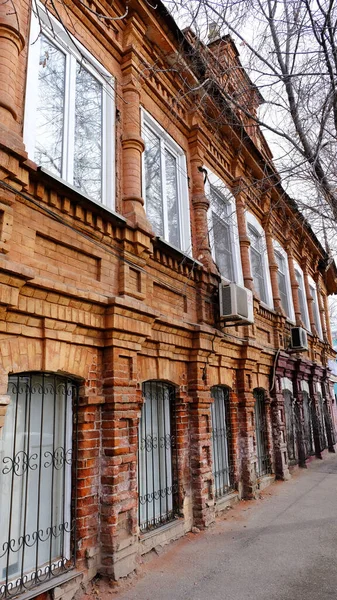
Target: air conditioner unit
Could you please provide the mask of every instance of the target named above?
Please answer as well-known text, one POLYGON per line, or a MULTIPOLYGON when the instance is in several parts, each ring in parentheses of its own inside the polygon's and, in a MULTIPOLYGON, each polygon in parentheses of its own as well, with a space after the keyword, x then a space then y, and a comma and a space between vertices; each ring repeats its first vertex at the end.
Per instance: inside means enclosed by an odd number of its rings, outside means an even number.
POLYGON ((290 345, 291 349, 295 350, 300 351, 308 350, 308 341, 307 334, 306 330, 301 327, 295 327, 291 328, 291 338, 290 345))
POLYGON ((221 282, 219 286, 220 319, 223 321, 232 321, 246 323, 254 323, 253 302, 253 296, 251 291, 234 283, 227 283, 221 282))

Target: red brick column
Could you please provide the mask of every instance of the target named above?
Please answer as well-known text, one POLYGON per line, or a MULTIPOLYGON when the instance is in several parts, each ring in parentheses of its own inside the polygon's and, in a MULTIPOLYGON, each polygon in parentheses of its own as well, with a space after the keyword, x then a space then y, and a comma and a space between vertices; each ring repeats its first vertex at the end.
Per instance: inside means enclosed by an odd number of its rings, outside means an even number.
POLYGON ((306 296, 308 308, 310 326, 312 332, 318 334, 315 323, 313 308, 313 299, 311 295, 310 290, 308 276, 308 257, 304 257, 302 260, 301 265, 303 271, 306 296))
POLYGON ((90 404, 90 398, 85 395, 83 387, 79 397, 78 420, 78 444, 76 494, 77 492, 77 538, 78 542, 77 563, 79 567, 87 568, 86 578, 90 579, 96 575, 100 565, 99 519, 97 517, 99 510, 100 488, 99 468, 100 456, 100 435, 101 419, 100 406, 96 404, 90 404))
POLYGON ((325 315, 325 310, 322 295, 320 283, 320 277, 318 272, 317 271, 314 278, 316 285, 318 304, 320 318, 322 329, 323 338, 326 342, 327 340, 327 327, 325 315))
POLYGON ((208 527, 214 520, 214 500, 212 466, 211 431, 211 413, 210 408, 212 400, 211 396, 210 389, 205 378, 204 363, 197 361, 189 364, 189 394, 191 398, 190 409, 190 452, 192 483, 193 511, 194 525, 200 528, 208 527))
POLYGON ((278 267, 277 263, 275 259, 274 249, 272 239, 272 234, 270 228, 270 224, 266 222, 265 227, 265 232, 267 252, 268 258, 271 281, 272 292, 275 310, 284 314, 284 312, 281 303, 281 298, 279 292, 278 279, 277 275, 278 271, 278 267))
POLYGON ((298 293, 299 285, 296 278, 295 272, 294 261, 291 247, 289 247, 288 252, 288 256, 289 272, 292 291, 293 300, 295 316, 296 325, 302 326, 302 321, 298 293))
POLYGON ((151 226, 146 217, 142 195, 142 154, 144 150, 144 142, 141 136, 140 103, 141 86, 139 82, 141 78, 139 71, 139 62, 137 46, 142 45, 145 32, 144 26, 134 13, 128 20, 124 38, 125 50, 121 67, 123 76, 122 83, 123 102, 121 106, 122 110, 123 129, 122 140, 122 185, 123 215, 128 219, 129 223, 147 233, 153 234, 151 226))
POLYGON ((325 318, 326 326, 326 333, 328 342, 332 347, 332 339, 331 332, 330 319, 329 312, 328 299, 326 294, 324 294, 323 297, 324 314, 325 318))
POLYGON ((191 170, 192 195, 193 217, 193 222, 195 233, 194 237, 195 241, 195 246, 194 250, 197 259, 203 263, 205 267, 215 273, 219 273, 213 260, 209 243, 208 223, 207 214, 209 207, 209 201, 205 194, 205 183, 204 158, 203 149, 201 144, 199 127, 195 126, 192 131, 189 141, 191 170))
POLYGON ((18 133, 19 129, 17 122, 16 89, 16 79, 19 55, 24 47, 24 39, 20 31, 20 25, 19 21, 20 15, 20 3, 15 3, 15 11, 10 2, 0 2, 0 79, 1 83, 0 90, 0 125, 11 131, 18 133))
POLYGON ((138 526, 137 458, 138 444, 138 428, 142 403, 141 392, 132 376, 133 371, 132 364, 134 357, 126 351, 121 352, 120 348, 106 348, 104 362, 104 387, 105 403, 102 407, 102 453, 101 476, 101 520, 102 572, 117 579, 126 575, 133 571, 136 566, 136 561, 138 526))
POLYGON ((255 497, 257 480, 256 482, 255 457, 254 445, 255 435, 255 425, 254 410, 255 400, 252 393, 239 388, 238 393, 239 404, 238 407, 238 413, 240 434, 239 438, 239 457, 241 465, 241 477, 239 493, 242 497, 249 498, 255 497))
POLYGON ((249 250, 250 246, 250 240, 248 236, 246 222, 246 206, 243 193, 240 189, 243 186, 240 178, 235 181, 236 191, 235 189, 236 204, 237 218, 239 235, 241 259, 244 284, 248 289, 253 290, 253 278, 251 274, 250 259, 250 254, 249 250))

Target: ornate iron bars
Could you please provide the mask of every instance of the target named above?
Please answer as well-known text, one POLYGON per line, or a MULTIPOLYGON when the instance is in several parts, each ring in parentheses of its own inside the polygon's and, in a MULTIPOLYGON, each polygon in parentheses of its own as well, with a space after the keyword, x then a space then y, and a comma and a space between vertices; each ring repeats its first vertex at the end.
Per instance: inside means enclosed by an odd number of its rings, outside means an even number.
POLYGON ((230 392, 228 388, 217 386, 212 388, 211 393, 214 400, 211 406, 212 434, 212 444, 213 470, 215 494, 217 498, 221 497, 228 493, 233 487, 233 464, 231 455, 230 440, 231 436, 230 417, 229 406, 230 408, 230 392))
POLYGON ((255 405, 254 409, 255 413, 256 446, 257 460, 257 476, 260 477, 269 474, 271 471, 271 466, 267 440, 268 440, 267 423, 265 401, 265 395, 264 390, 257 389, 259 390, 254 390, 255 405))
POLYGON ((315 453, 314 442, 313 428, 312 417, 312 401, 310 400, 308 392, 303 391, 303 418, 304 440, 306 458, 307 457, 315 453))
POLYGON ((149 531, 162 525, 174 519, 179 512, 178 491, 178 472, 177 457, 175 403, 175 391, 174 387, 165 383, 156 381, 150 381, 143 384, 143 392, 144 402, 141 415, 139 434, 139 524, 141 532, 149 531))
POLYGON ((324 411, 324 404, 322 395, 319 391, 316 397, 317 397, 316 408, 317 416, 318 434, 319 434, 320 452, 327 448, 327 440, 326 425, 324 411))
POLYGON ((74 567, 76 535, 75 522, 76 498, 71 498, 71 487, 72 471, 76 470, 77 436, 77 427, 73 428, 73 419, 77 413, 77 387, 73 381, 65 377, 44 373, 26 373, 10 376, 8 392, 10 399, 0 443, 0 600, 7 599, 29 590, 74 567))
POLYGON ((289 461, 295 462, 297 458, 296 454, 295 433, 295 418, 293 402, 294 402, 291 391, 286 389, 283 391, 285 411, 286 425, 287 448, 289 461))

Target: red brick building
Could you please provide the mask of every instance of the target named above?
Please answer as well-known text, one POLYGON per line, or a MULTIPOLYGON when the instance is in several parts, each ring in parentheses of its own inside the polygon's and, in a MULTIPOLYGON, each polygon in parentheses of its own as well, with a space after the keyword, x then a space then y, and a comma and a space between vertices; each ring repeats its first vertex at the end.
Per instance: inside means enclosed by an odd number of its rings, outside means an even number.
POLYGON ((229 502, 252 497, 275 477, 288 478, 290 468, 334 448, 328 362, 333 356, 326 296, 337 291, 336 269, 292 201, 283 191, 265 140, 246 113, 232 110, 225 91, 236 90, 253 113, 262 99, 240 67, 238 52, 228 36, 203 47, 190 32, 181 33, 160 2, 156 9, 143 0, 126 5, 95 0, 34 4, 29 1, 0 4, 0 375, 0 598, 70 598, 97 572, 118 578, 133 571, 142 554, 196 527, 206 527, 229 502), (218 65, 229 65, 226 77, 218 65))

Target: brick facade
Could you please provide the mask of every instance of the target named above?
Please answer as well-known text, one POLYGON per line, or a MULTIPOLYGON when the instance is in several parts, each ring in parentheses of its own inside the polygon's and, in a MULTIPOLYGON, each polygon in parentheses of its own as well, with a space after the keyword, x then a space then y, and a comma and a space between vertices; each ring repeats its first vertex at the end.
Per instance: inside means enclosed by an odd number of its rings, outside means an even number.
MULTIPOLYGON (((326 296, 337 291, 335 267, 327 265, 325 252, 281 186, 260 185, 266 168, 271 169, 269 149, 259 131, 241 140, 236 127, 228 121, 217 128, 206 116, 208 108, 216 117, 217 106, 210 96, 200 105, 195 97, 182 93, 180 79, 173 70, 162 68, 181 47, 181 38, 163 8, 156 12, 147 3, 130 1, 128 17, 105 23, 75 0, 70 8, 60 7, 60 14, 66 27, 114 77, 116 106, 114 175, 116 196, 114 212, 86 198, 77 190, 42 170, 26 155, 23 132, 31 2, 17 4, 17 14, 8 14, 6 3, 0 6, 0 384, 0 428, 4 425, 8 403, 8 375, 14 373, 57 373, 73 378, 79 388, 77 465, 72 494, 77 497, 76 578, 49 586, 51 591, 36 592, 36 598, 72 598, 82 583, 101 573, 118 579, 132 572, 144 553, 196 527, 208 527, 227 498, 217 499, 214 488, 211 407, 214 386, 230 388, 230 451, 233 470, 232 498, 252 498, 272 477, 289 478, 285 408, 282 382, 285 377, 293 382, 293 396, 302 424, 296 428, 296 463, 304 467, 302 380, 309 384, 313 415, 320 411, 317 382, 321 385, 325 415, 331 414, 328 359, 333 357, 326 296), (142 383, 153 380, 174 385, 179 512, 172 523, 140 535, 138 501, 138 434, 143 402, 142 383), (155 236, 145 210, 142 189, 142 167, 141 106, 154 117, 184 151, 187 159, 192 250, 188 256, 155 236), (205 165, 222 179, 235 196, 243 280, 246 287, 254 291, 254 323, 226 327, 219 325, 218 294, 219 275, 209 243, 207 213, 209 206, 204 184, 205 165), (289 353, 290 326, 281 306, 273 244, 274 237, 287 252, 296 325, 303 326, 293 259, 303 268, 311 331, 308 352, 289 353), (247 209, 262 223, 265 231, 274 309, 264 306, 254 289, 246 217, 247 209), (265 407, 265 445, 270 470, 260 475, 258 469, 255 407, 257 390, 262 390, 265 407), (315 279, 323 339, 316 332, 308 276, 315 279)), ((321 458, 323 451, 317 419, 313 424, 314 453, 321 458)), ((115 8, 102 0, 98 9, 115 18, 115 8)), ((334 432, 326 429, 327 450, 334 451, 334 432)), ((186 82, 194 75, 185 61, 186 82)))

